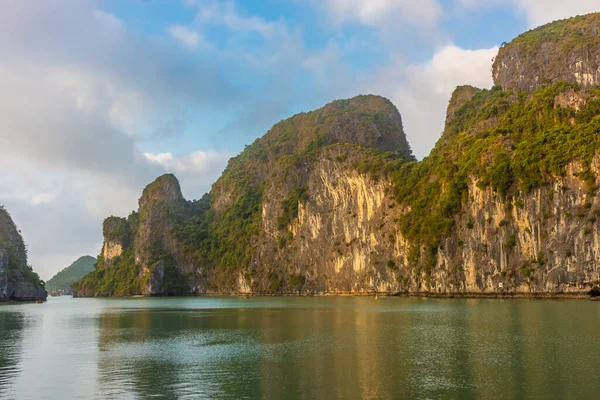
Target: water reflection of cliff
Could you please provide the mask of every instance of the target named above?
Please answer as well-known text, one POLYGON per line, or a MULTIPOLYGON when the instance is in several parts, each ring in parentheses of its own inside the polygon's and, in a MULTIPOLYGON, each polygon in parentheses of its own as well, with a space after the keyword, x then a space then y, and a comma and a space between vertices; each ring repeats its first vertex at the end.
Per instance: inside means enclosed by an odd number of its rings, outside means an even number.
POLYGON ((24 323, 22 314, 15 312, 0 312, 0 398, 8 398, 16 394, 11 392, 11 388, 20 371, 19 366, 22 348, 24 323))
POLYGON ((103 313, 99 318, 100 336, 99 383, 102 394, 109 397, 127 392, 143 398, 158 396, 166 398, 207 397, 227 399, 262 398, 385 398, 408 390, 405 380, 409 377, 405 362, 389 355, 398 332, 392 326, 385 326, 390 314, 371 312, 369 308, 338 307, 338 302, 352 302, 346 298, 332 301, 332 307, 271 308, 189 311, 144 309, 120 313, 114 312, 103 313))
POLYGON ((325 308, 321 299, 289 300, 290 308, 241 308, 206 310, 172 310, 150 309, 102 313, 99 318, 99 382, 101 397, 135 397, 240 399, 249 398, 324 398, 331 399, 354 398, 496 398, 500 395, 510 398, 534 397, 549 398, 568 398, 573 388, 583 389, 600 366, 600 362, 582 349, 594 352, 593 332, 586 332, 586 319, 574 316, 568 325, 560 318, 562 303, 424 300, 405 301, 339 298, 328 299, 325 308), (567 344, 569 335, 587 341, 575 356, 567 344), (577 360, 596 360, 582 367, 577 360), (562 347, 552 345, 553 341, 563 343, 562 347), (546 382, 560 382, 552 386, 546 382))

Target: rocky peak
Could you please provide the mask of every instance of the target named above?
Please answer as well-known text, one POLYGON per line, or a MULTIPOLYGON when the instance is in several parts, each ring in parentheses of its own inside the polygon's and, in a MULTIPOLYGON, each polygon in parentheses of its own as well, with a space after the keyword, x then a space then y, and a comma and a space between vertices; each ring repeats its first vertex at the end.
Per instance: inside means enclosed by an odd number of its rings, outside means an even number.
POLYGON ((509 43, 502 46, 493 64, 493 73, 494 83, 506 89, 531 91, 551 85, 561 80, 578 84, 585 88, 600 84, 600 26, 600 12, 556 21, 524 33, 509 43))
POLYGON ((446 119, 446 126, 451 122, 455 115, 456 111, 469 102, 473 97, 477 93, 482 90, 469 85, 464 85, 462 86, 458 86, 453 92, 447 108, 446 119))
POLYGON ((257 189, 267 180, 272 179, 273 175, 292 168, 297 169, 298 165, 310 165, 310 158, 328 146, 339 144, 348 144, 393 153, 407 160, 415 160, 405 135, 400 114, 391 101, 383 97, 374 95, 360 95, 353 98, 334 101, 315 111, 298 114, 276 124, 262 137, 249 146, 238 156, 231 159, 221 178, 213 185, 211 194, 213 208, 218 214, 243 192, 247 192, 249 188, 257 189))
POLYGON ((282 155, 282 153, 295 154, 314 147, 339 143, 346 144, 353 144, 385 151, 395 152, 408 158, 412 157, 412 153, 404 132, 400 114, 394 105, 384 97, 372 95, 362 95, 349 99, 334 101, 321 108, 311 112, 298 114, 277 124, 262 138, 258 141, 262 146, 275 150, 276 156, 282 155))
POLYGON ((108 240, 113 242, 117 242, 124 246, 128 245, 131 238, 131 232, 129 224, 127 219, 113 216, 106 218, 103 224, 103 235, 105 240, 108 240))
POLYGON ((159 177, 145 188, 139 202, 139 221, 135 230, 135 263, 140 266, 143 274, 147 274, 153 271, 156 264, 163 256, 175 254, 178 244, 172 234, 173 207, 176 207, 179 202, 185 202, 177 178, 172 174, 166 174, 159 177))
POLYGON ((162 202, 173 203, 184 198, 183 197, 179 183, 176 177, 172 174, 166 174, 159 177, 145 188, 139 202, 140 210, 147 204, 155 202, 162 202))

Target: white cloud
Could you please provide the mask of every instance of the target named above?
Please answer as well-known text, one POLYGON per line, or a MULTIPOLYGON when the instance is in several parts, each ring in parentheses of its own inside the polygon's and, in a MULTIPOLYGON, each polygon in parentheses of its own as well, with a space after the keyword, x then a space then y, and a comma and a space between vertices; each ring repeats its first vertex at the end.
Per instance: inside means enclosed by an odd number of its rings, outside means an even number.
POLYGON ((513 0, 521 11, 527 15, 529 26, 534 27, 556 20, 593 12, 600 11, 600 3, 596 0, 571 0, 567 1, 561 0, 513 0))
POLYGON ((436 52, 431 60, 422 64, 412 65, 405 65, 402 59, 398 56, 392 63, 376 72, 377 78, 365 85, 364 90, 385 95, 390 98, 399 110, 403 118, 405 131, 414 153, 420 158, 427 155, 434 144, 440 136, 444 127, 445 113, 452 91, 459 85, 471 85, 481 88, 489 88, 493 85, 491 73, 491 59, 497 54, 498 48, 475 50, 466 50, 450 45, 436 52))
POLYGON ((589 13, 600 11, 600 3, 596 0, 495 0, 460 0, 461 4, 473 7, 479 7, 493 5, 504 5, 509 4, 513 5, 518 13, 525 15, 529 27, 533 28, 547 23, 556 20, 589 13))
POLYGON ((54 202, 58 196, 54 193, 41 193, 32 197, 31 201, 32 205, 36 205, 47 204, 54 202))
MULTIPOLYGON (((239 13, 233 1, 197 1, 193 3, 198 9, 195 19, 195 23, 200 24, 210 23, 223 26, 234 31, 248 31, 257 33, 268 38, 272 37, 278 28, 278 22, 268 22, 261 18, 256 16, 244 16, 239 13)), ((192 5, 192 2, 187 3, 192 5)))
POLYGON ((126 29, 126 26, 124 22, 117 18, 113 15, 107 12, 100 10, 93 10, 93 14, 94 18, 101 22, 103 24, 109 27, 108 32, 113 34, 118 33, 124 33, 126 29))
POLYGON ((406 72, 409 77, 411 82, 415 82, 419 86, 429 87, 432 92, 440 95, 449 96, 458 85, 469 84, 478 87, 489 88, 492 84, 491 70, 492 58, 495 57, 498 51, 498 47, 487 49, 472 50, 464 49, 451 45, 449 45, 436 52, 431 60, 424 64, 412 65, 406 68, 406 72))
POLYGON ((195 49, 203 38, 196 32, 185 26, 181 25, 174 25, 168 28, 168 32, 172 37, 180 42, 184 46, 191 49, 195 49))
POLYGON ((199 198, 208 191, 210 187, 218 178, 226 166, 228 161, 233 155, 227 152, 205 151, 199 151, 177 157, 170 153, 144 153, 144 157, 151 163, 160 167, 164 173, 174 173, 180 181, 183 193, 185 197, 190 199, 199 198))
POLYGON ((166 171, 170 172, 188 174, 192 173, 197 174, 205 174, 210 171, 213 171, 213 176, 215 171, 219 172, 224 169, 227 162, 233 155, 227 152, 223 153, 212 151, 198 151, 193 153, 179 157, 175 157, 170 153, 160 153, 156 154, 148 153, 143 153, 147 160, 163 167, 166 171))
POLYGON ((390 23, 414 23, 432 26, 436 23, 442 12, 440 4, 435 0, 421 0, 417 1, 411 0, 323 0, 322 3, 334 18, 339 21, 354 20, 366 25, 377 26, 390 23))

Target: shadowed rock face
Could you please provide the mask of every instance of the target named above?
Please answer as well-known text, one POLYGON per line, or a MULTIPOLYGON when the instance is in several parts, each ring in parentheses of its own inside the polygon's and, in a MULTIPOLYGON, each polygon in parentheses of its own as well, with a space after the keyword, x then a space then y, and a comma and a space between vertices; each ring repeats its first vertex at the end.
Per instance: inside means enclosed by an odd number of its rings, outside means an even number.
POLYGON ((532 30, 521 35, 501 48, 493 64, 493 73, 494 83, 506 89, 531 91, 551 85, 562 80, 578 84, 585 88, 600 84, 600 13, 594 13, 565 20, 557 21, 532 30))
POLYGON ((158 178, 145 188, 139 202, 139 224, 136 230, 134 247, 135 251, 135 263, 141 267, 141 275, 150 277, 144 289, 145 294, 157 295, 161 293, 161 286, 165 271, 164 257, 169 256, 175 257, 182 263, 181 257, 177 257, 179 252, 179 243, 172 233, 172 208, 185 202, 177 178, 171 173, 158 178))
POLYGON ((22 237, 7 211, 3 208, 0 208, 0 301, 6 301, 10 300, 23 301, 46 300, 47 294, 40 279, 31 269, 27 263, 27 251, 22 237))

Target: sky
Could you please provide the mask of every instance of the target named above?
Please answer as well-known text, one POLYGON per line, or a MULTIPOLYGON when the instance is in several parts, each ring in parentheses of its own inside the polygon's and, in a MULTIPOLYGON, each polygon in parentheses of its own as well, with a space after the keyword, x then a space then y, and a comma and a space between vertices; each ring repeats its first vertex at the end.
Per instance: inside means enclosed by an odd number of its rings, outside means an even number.
POLYGON ((166 171, 177 174, 187 199, 200 198, 220 175, 228 160, 278 122, 299 112, 316 109, 333 100, 363 94, 378 94, 389 98, 400 111, 410 145, 418 159, 427 155, 441 134, 448 100, 456 85, 468 84, 483 88, 491 88, 491 64, 500 44, 527 30, 553 20, 600 10, 598 0, 281 0, 4 0, 0 0, 0 202, 11 213, 29 248, 30 264, 46 280, 82 255, 98 255, 102 245, 101 222, 109 215, 125 216, 135 209, 144 186, 166 171))

